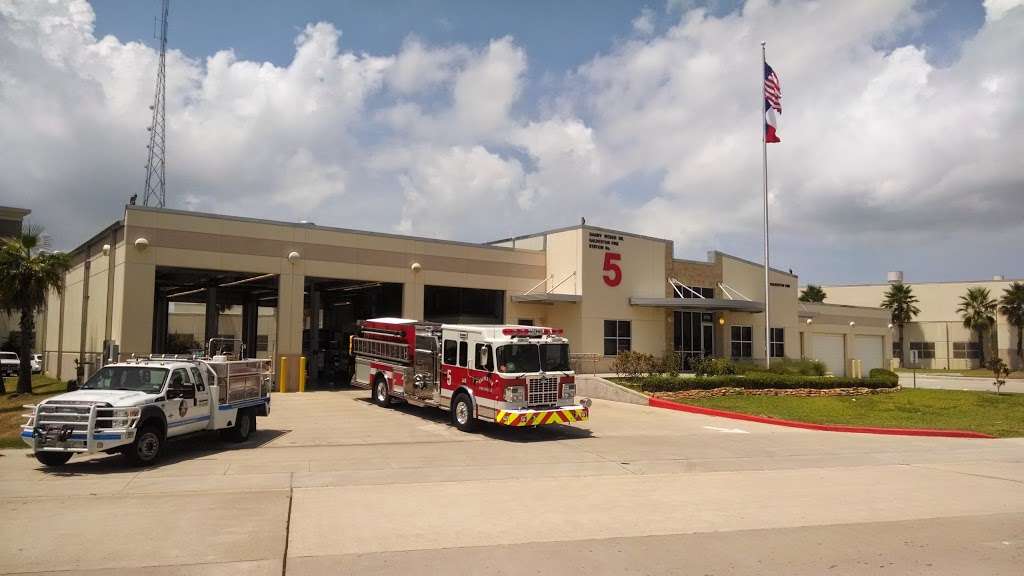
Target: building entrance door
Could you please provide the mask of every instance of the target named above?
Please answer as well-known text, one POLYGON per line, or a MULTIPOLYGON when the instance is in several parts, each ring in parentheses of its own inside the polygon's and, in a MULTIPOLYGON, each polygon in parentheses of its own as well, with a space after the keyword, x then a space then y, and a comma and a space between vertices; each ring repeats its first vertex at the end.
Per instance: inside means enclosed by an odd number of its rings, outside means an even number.
POLYGON ((675 312, 677 339, 677 350, 682 354, 683 371, 693 371, 695 361, 705 357, 714 355, 714 332, 713 313, 689 312, 675 312))

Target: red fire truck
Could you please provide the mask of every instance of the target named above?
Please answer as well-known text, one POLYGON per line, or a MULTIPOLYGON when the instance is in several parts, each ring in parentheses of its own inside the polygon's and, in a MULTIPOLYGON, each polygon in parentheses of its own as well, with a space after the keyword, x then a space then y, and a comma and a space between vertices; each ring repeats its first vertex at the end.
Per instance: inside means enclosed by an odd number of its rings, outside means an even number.
POLYGON ((359 332, 349 340, 355 363, 354 385, 370 389, 374 403, 386 407, 397 401, 404 401, 417 406, 433 406, 450 411, 453 424, 463 431, 471 431, 480 420, 508 426, 536 426, 546 424, 566 424, 588 420, 590 399, 575 399, 575 375, 570 366, 568 341, 560 330, 542 327, 503 325, 463 325, 430 323, 398 318, 378 318, 361 322, 359 332))

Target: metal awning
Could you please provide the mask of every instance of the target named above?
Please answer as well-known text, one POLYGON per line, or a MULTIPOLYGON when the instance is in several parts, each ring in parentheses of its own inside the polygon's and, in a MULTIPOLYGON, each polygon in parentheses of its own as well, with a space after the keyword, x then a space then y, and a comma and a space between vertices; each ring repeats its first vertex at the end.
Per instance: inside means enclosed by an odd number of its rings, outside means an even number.
POLYGON ((531 294, 511 295, 512 302, 523 303, 552 304, 559 303, 577 303, 581 301, 581 296, 573 294, 547 293, 542 293, 538 294, 531 294))
POLYGON ((764 303, 755 301, 714 298, 653 298, 631 297, 630 304, 635 306, 667 308, 680 310, 713 311, 758 312, 764 312, 764 303))

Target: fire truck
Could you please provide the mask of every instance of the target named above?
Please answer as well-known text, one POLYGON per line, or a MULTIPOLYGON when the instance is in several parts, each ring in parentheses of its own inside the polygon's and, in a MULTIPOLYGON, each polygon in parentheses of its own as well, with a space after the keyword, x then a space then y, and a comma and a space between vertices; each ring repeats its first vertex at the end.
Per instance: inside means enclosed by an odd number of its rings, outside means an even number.
POLYGON ((473 431, 480 420, 506 426, 536 426, 550 424, 568 424, 588 420, 590 399, 576 400, 575 375, 570 366, 568 341, 558 329, 530 326, 441 324, 398 318, 378 318, 360 322, 359 332, 350 339, 350 349, 355 365, 354 385, 371 390, 372 401, 384 408, 401 401, 418 406, 434 406, 450 412, 452 423, 462 431, 473 431))

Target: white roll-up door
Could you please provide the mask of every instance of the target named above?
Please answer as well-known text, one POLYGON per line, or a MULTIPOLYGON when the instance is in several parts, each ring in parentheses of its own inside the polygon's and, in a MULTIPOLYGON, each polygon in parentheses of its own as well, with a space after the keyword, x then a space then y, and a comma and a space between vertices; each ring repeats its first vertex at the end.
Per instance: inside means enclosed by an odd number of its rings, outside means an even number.
POLYGON ((841 334, 813 334, 813 356, 825 364, 828 371, 837 376, 845 376, 845 363, 844 336, 841 334))
POLYGON ((854 357, 860 359, 862 362, 864 376, 867 376, 870 370, 883 367, 884 359, 884 340, 882 336, 873 336, 859 335, 855 337, 855 346, 854 357))

